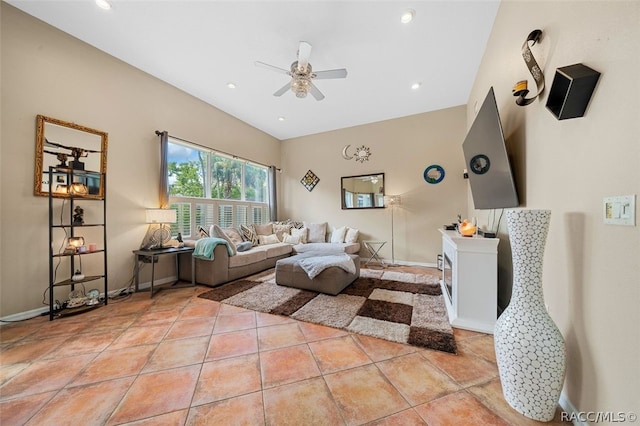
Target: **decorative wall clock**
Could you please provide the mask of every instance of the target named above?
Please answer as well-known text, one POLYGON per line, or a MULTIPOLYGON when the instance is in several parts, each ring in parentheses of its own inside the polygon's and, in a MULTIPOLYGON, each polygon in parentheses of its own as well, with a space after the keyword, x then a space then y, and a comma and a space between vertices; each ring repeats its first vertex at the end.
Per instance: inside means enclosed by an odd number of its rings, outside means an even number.
POLYGON ((427 167, 424 171, 423 176, 425 181, 430 184, 438 184, 444 179, 445 175, 445 170, 440 166, 435 164, 427 167))
POLYGON ((310 192, 312 191, 319 181, 319 178, 310 170, 308 170, 308 171, 300 181, 305 188, 310 192))

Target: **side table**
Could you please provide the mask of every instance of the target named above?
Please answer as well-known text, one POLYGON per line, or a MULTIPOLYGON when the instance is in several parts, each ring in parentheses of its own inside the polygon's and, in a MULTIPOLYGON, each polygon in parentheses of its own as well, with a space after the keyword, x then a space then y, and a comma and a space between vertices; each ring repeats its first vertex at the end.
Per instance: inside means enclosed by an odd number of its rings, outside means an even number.
MULTIPOLYGON (((178 259, 178 255, 184 253, 193 253, 194 248, 190 247, 172 248, 154 249, 146 249, 134 250, 135 260, 134 272, 135 276, 135 291, 139 292, 139 278, 140 264, 145 257, 151 258, 151 264, 152 270, 150 288, 150 297, 152 297, 156 291, 154 290, 155 268, 156 259, 161 256, 174 255, 176 267, 176 276, 180 277, 180 268, 178 259)), ((166 287, 158 287, 157 292, 163 289, 175 289, 195 286, 195 258, 192 257, 191 261, 192 277, 191 284, 175 285, 180 281, 178 280, 166 287)))
POLYGON ((379 253, 381 249, 386 243, 386 241, 374 241, 368 240, 363 242, 364 246, 369 252, 371 256, 365 263, 365 266, 368 266, 370 262, 375 261, 379 263, 384 269, 386 266, 385 262, 380 258, 379 253))

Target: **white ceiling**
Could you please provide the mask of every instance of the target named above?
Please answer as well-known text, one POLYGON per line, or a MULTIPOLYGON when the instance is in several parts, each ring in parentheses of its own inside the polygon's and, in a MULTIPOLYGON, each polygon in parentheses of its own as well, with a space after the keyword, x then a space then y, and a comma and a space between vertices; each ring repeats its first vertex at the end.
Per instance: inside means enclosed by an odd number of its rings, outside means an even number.
POLYGON ((466 103, 499 6, 499 0, 383 1, 152 1, 113 0, 109 12, 98 8, 92 0, 58 1, 7 0, 10 4, 200 99, 281 140, 316 133, 446 108, 466 103), (289 81, 288 76, 255 66, 253 61, 262 61, 287 70, 295 59, 299 41, 307 41, 313 46, 310 61, 315 71, 347 67, 348 78, 337 80, 316 80, 315 84, 327 98, 319 102, 310 96, 300 100, 290 91, 278 98, 271 95, 289 81), (416 10, 415 19, 409 24, 401 24, 400 16, 407 9, 416 10), (410 90, 413 82, 423 83, 419 90, 410 90), (228 89, 227 82, 236 83, 237 89, 228 89))

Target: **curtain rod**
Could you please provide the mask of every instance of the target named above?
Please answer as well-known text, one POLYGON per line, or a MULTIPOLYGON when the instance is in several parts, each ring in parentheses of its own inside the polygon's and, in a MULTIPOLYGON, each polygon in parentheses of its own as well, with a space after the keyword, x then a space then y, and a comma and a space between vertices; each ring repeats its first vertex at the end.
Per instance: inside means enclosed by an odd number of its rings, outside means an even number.
MULTIPOLYGON (((167 132, 168 136, 174 139, 184 142, 213 151, 219 153, 229 156, 233 158, 249 162, 265 167, 269 168, 271 166, 252 160, 248 159, 232 154, 219 150, 200 144, 177 137, 172 135, 167 132)), ((156 129, 155 133, 158 137, 164 132, 157 130, 156 129)), ((281 169, 276 167, 277 172, 281 172, 281 169)))

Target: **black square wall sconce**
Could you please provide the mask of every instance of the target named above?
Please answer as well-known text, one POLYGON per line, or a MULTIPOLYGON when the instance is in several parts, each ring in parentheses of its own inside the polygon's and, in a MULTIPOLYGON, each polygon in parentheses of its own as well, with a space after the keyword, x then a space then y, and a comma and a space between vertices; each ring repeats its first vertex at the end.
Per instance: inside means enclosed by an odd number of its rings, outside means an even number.
POLYGON ((559 120, 582 117, 586 110, 593 92, 600 76, 599 72, 579 63, 572 65, 559 68, 556 71, 546 105, 550 112, 559 120))

